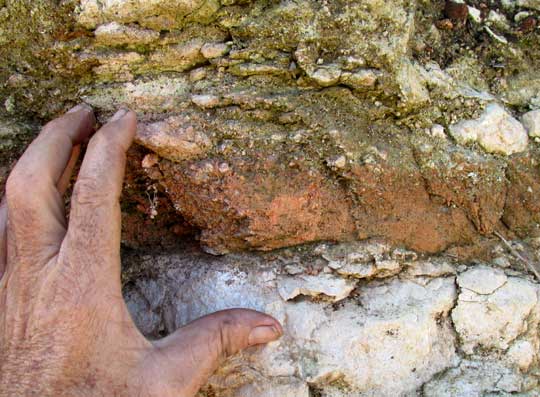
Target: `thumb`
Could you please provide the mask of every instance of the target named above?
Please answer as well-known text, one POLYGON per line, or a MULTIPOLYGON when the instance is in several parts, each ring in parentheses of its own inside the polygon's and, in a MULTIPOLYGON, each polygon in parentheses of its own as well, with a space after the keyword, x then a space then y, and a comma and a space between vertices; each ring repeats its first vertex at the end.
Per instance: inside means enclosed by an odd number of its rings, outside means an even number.
POLYGON ((157 375, 151 378, 158 380, 159 396, 165 396, 171 395, 192 396, 202 387, 224 359, 248 347, 267 343, 278 339, 283 333, 283 329, 277 320, 265 314, 253 310, 243 309, 232 309, 214 313, 198 319, 179 329, 169 336, 154 343, 155 351, 150 361, 144 367, 157 375))

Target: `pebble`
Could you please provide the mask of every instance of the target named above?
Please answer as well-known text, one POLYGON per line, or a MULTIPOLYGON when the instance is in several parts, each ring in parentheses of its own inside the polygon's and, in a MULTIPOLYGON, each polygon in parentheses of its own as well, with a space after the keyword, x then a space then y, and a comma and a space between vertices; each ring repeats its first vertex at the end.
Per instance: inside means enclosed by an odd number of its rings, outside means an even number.
POLYGON ((508 155, 526 150, 528 143, 528 136, 523 125, 510 114, 504 107, 497 103, 491 103, 486 108, 480 118, 473 120, 466 120, 450 125, 449 131, 453 138, 460 144, 465 144, 474 142, 478 142, 487 152, 508 155))
POLYGON ((229 44, 223 43, 205 43, 201 48, 201 54, 207 59, 211 59, 220 57, 226 55, 230 50, 229 44))
POLYGON ((150 154, 145 155, 141 163, 141 166, 146 169, 150 168, 157 164, 159 160, 159 156, 158 155, 154 153, 150 153, 150 154))
POLYGON ((528 133, 530 137, 536 138, 540 137, 540 109, 535 110, 525 113, 522 117, 522 122, 528 133))
POLYGON ((205 109, 209 108, 213 108, 219 105, 220 101, 219 97, 215 95, 211 95, 205 94, 207 95, 192 95, 191 99, 193 103, 200 107, 205 109))
POLYGON ((314 71, 310 76, 312 78, 320 85, 324 87, 335 85, 339 82, 341 75, 341 70, 336 67, 327 67, 323 68, 319 68, 314 71))
POLYGON ((197 68, 192 70, 190 73, 190 81, 192 82, 196 82, 206 78, 207 74, 207 73, 206 69, 201 67, 202 68, 197 68))
POLYGON ((478 9, 474 7, 470 6, 468 6, 468 13, 469 17, 473 22, 477 23, 481 23, 482 21, 481 11, 478 9))

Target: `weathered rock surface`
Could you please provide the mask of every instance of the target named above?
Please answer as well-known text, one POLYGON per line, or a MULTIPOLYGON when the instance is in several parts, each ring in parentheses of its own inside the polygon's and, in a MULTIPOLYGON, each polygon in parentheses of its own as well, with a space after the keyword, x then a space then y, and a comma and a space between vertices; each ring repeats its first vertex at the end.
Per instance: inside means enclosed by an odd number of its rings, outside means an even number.
POLYGON ((506 350, 512 341, 527 330, 528 326, 538 327, 538 324, 528 324, 527 320, 533 310, 538 310, 538 286, 524 280, 513 277, 507 277, 502 271, 483 267, 479 267, 462 273, 456 280, 461 290, 456 308, 452 312, 452 318, 461 341, 464 352, 468 354, 474 353, 478 348, 506 350))
MULTIPOLYGON (((457 3, 453 11, 445 5, 402 0, 357 2, 347 0, 342 4, 323 4, 314 0, 266 4, 264 0, 246 1, 106 1, 86 0, 56 8, 50 0, 35 3, 19 0, 1 8, 0 39, 5 45, 0 54, 6 61, 1 71, 3 103, 0 113, 25 117, 33 111, 47 118, 81 98, 95 107, 102 121, 121 104, 129 106, 140 114, 139 143, 163 158, 148 170, 160 192, 168 192, 172 207, 195 228, 201 229, 201 242, 214 254, 243 249, 270 249, 320 240, 345 240, 380 237, 422 252, 438 252, 454 247, 478 245, 503 222, 522 236, 535 228, 540 212, 527 190, 536 188, 515 177, 515 155, 532 166, 540 157, 521 124, 506 110, 538 109, 538 77, 530 71, 538 70, 537 33, 512 24, 528 2, 501 9, 487 8, 474 23, 465 21, 470 8, 457 3), (21 31, 18 21, 26 16, 31 22, 21 31), (458 146, 446 139, 445 130, 458 142, 458 146), (211 163, 221 170, 216 175, 210 172, 211 163), (442 16, 452 25, 439 23, 442 16)), ((530 112, 521 118, 534 138, 530 112)), ((171 213, 162 209, 152 219, 171 213)))
POLYGON ((527 112, 523 115, 522 120, 523 124, 527 131, 530 137, 540 137, 540 110, 535 110, 527 112))
POLYGON ((321 240, 347 243, 218 258, 192 252, 140 257, 124 269, 125 293, 134 317, 145 334, 156 338, 200 315, 229 306, 248 306, 273 313, 285 323, 288 333, 281 342, 233 360, 208 384, 206 396, 452 396, 534 395, 538 387, 538 320, 537 285, 515 270, 521 267, 492 234, 523 239, 534 248, 522 254, 534 263, 540 232, 540 183, 536 109, 540 109, 540 37, 537 0, 421 2, 416 0, 368 1, 164 0, 0 1, 0 176, 3 182, 13 161, 37 130, 35 121, 46 122, 82 99, 94 107, 101 123, 121 105, 132 107, 139 114, 138 144, 129 153, 122 209, 124 246, 150 252, 177 246, 187 236, 195 237, 207 252, 218 254, 249 249, 265 251, 321 240), (495 266, 474 267, 473 261, 455 262, 454 258, 480 259, 495 266), (448 254, 429 258, 421 253, 448 254))
POLYGON ((484 395, 489 392, 526 393, 540 385, 537 372, 539 337, 540 305, 538 301, 539 286, 520 275, 508 276, 500 270, 486 266, 470 267, 455 278, 455 265, 442 258, 418 259, 413 252, 391 249, 388 244, 373 241, 343 245, 324 244, 306 249, 289 249, 263 255, 232 254, 219 258, 206 255, 189 248, 177 254, 137 257, 127 260, 129 272, 145 271, 152 275, 126 283, 125 293, 130 309, 143 332, 151 337, 166 334, 198 317, 217 310, 233 307, 247 307, 271 313, 283 323, 285 331, 283 338, 263 348, 246 352, 228 361, 201 392, 202 396, 268 397, 275 396, 307 397, 316 393, 322 396, 394 396, 417 395, 466 397, 484 395), (347 277, 329 268, 370 259, 394 258, 403 271, 396 275, 370 277, 351 292, 347 286, 354 286, 347 277), (305 288, 302 298, 286 292, 305 288), (337 291, 342 294, 339 304, 334 303, 337 291), (298 283, 292 289, 288 288, 289 281, 298 283))
POLYGON ((450 133, 458 143, 465 144, 477 142, 488 152, 508 155, 526 150, 528 142, 527 134, 523 126, 515 119, 499 104, 491 104, 486 107, 485 111, 479 119, 463 121, 449 127, 450 133))

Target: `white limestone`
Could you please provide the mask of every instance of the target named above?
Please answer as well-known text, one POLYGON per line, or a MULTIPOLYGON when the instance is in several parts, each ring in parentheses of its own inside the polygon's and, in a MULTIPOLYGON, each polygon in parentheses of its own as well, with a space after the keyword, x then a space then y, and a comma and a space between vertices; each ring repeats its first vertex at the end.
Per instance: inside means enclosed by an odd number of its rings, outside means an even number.
POLYGON ((505 108, 496 103, 491 103, 486 108, 480 118, 473 120, 467 120, 454 124, 450 125, 449 130, 453 138, 460 144, 466 144, 477 142, 488 152, 508 155, 527 150, 528 139, 526 131, 521 123, 514 118, 505 108))

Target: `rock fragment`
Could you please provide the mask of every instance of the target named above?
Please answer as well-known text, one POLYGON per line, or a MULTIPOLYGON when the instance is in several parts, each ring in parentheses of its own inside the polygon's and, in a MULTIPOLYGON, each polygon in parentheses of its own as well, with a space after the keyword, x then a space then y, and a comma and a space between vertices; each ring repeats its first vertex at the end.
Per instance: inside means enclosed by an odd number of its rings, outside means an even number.
POLYGON ((207 59, 211 59, 220 57, 225 55, 229 52, 230 48, 228 44, 224 43, 205 43, 201 48, 201 52, 203 56, 207 59))
POLYGON ((364 89, 369 88, 374 86, 378 78, 378 74, 376 70, 370 69, 363 69, 353 73, 347 72, 342 73, 340 77, 342 83, 351 87, 355 89, 364 89))
POLYGON ((540 137, 540 109, 537 110, 529 111, 522 116, 522 122, 528 133, 530 137, 540 137))
POLYGON ((205 109, 217 107, 220 103, 220 99, 218 96, 214 95, 207 94, 204 94, 200 95, 192 95, 191 99, 193 103, 202 108, 205 109))
POLYGON ((500 105, 496 103, 490 103, 479 119, 462 121, 458 123, 450 125, 449 129, 450 133, 459 144, 466 144, 474 142, 478 142, 487 152, 508 155, 524 151, 527 149, 528 141, 527 133, 522 125, 507 111, 500 105))
POLYGON ((322 87, 327 87, 335 85, 339 82, 341 75, 341 70, 335 65, 329 65, 329 66, 317 68, 310 76, 313 79, 322 87))
POLYGON ((514 277, 508 277, 505 283, 500 270, 484 268, 478 270, 474 268, 460 275, 458 279, 458 285, 463 288, 458 298, 458 304, 452 312, 452 317, 456 330, 459 334, 464 352, 468 354, 474 353, 477 348, 506 350, 511 342, 527 328, 526 319, 538 302, 537 289, 531 282, 514 277))
POLYGON ((348 297, 355 287, 356 282, 329 274, 321 274, 316 276, 305 275, 294 277, 287 277, 279 281, 278 286, 278 290, 281 297, 285 300, 290 300, 300 295, 316 297, 322 295, 329 298, 331 301, 336 302, 344 299, 348 297))
POLYGON ((180 161, 195 158, 206 152, 211 147, 211 142, 207 135, 196 125, 194 126, 187 120, 180 116, 171 116, 165 120, 147 124, 140 123, 136 137, 137 142, 153 150, 161 156, 173 161, 180 161))
POLYGON ((129 44, 148 44, 158 39, 159 39, 159 32, 148 29, 139 28, 127 25, 123 25, 116 22, 113 22, 98 26, 94 33, 97 44, 111 46, 129 44))
POLYGON ((502 270, 480 265, 459 275, 458 278, 458 284, 462 287, 481 295, 489 295, 502 286, 507 282, 507 277, 502 270))

